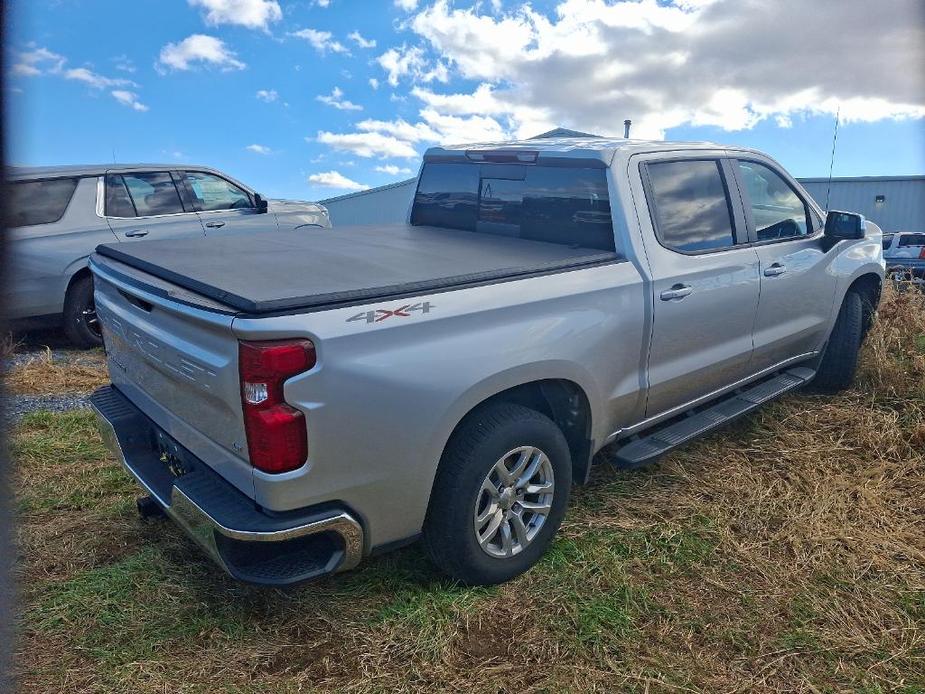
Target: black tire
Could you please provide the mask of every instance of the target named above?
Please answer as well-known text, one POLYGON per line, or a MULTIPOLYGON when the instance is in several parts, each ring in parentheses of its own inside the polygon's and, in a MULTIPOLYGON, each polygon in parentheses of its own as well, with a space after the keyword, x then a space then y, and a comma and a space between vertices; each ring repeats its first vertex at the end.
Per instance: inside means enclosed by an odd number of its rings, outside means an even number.
POLYGON ((863 336, 863 299, 855 292, 848 292, 839 311, 834 327, 827 344, 816 376, 812 383, 813 389, 827 393, 835 393, 850 387, 853 382, 861 343, 863 336))
POLYGON ((437 567, 467 585, 488 585, 506 581, 526 571, 536 563, 546 550, 560 525, 566 509, 571 485, 572 461, 567 443, 561 431, 552 420, 540 413, 519 405, 501 403, 484 407, 471 414, 453 434, 442 457, 432 492, 423 537, 425 546, 437 567), (506 454, 522 446, 535 447, 544 453, 552 467, 553 483, 551 507, 532 539, 517 554, 503 558, 492 556, 480 546, 473 527, 476 508, 486 477, 506 454))
POLYGON ((68 338, 75 346, 87 349, 102 346, 102 337, 96 315, 94 299, 92 276, 83 276, 72 283, 65 298, 63 321, 64 332, 68 338))

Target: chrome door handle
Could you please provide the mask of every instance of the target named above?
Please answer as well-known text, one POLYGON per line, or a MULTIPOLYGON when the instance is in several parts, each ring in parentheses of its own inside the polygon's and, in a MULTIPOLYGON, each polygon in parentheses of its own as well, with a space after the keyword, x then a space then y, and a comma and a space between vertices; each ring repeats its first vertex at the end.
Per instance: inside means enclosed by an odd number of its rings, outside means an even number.
POLYGON ((220 228, 224 226, 226 222, 222 221, 211 221, 204 224, 208 228, 220 228))
POLYGON ((661 292, 659 296, 662 301, 669 301, 675 299, 681 299, 692 293, 693 289, 688 285, 676 284, 671 288, 661 292))
POLYGON ((147 230, 140 229, 138 230, 134 230, 126 232, 124 236, 131 238, 138 238, 146 236, 148 234, 147 230))
POLYGON ((778 263, 775 263, 770 266, 764 270, 763 274, 768 277, 783 275, 786 271, 786 267, 778 263))

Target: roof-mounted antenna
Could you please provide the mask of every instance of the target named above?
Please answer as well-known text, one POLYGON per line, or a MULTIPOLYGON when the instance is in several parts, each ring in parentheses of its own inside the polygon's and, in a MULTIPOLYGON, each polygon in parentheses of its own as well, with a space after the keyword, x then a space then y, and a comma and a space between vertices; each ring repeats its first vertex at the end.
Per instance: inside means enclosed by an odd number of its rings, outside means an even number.
POLYGON ((833 140, 830 163, 830 169, 828 179, 826 195, 825 210, 827 213, 829 210, 829 203, 830 191, 832 179, 837 140, 840 111, 840 103, 837 110, 834 129, 833 140))
POLYGON ((624 133, 623 137, 626 139, 629 139, 630 129, 632 122, 629 118, 624 121, 624 133))

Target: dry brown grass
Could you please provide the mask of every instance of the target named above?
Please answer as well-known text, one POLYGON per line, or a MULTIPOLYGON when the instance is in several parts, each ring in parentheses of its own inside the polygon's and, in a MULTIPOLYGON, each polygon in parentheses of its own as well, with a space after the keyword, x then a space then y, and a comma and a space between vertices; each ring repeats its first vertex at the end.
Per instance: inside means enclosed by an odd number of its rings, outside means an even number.
POLYGON ((11 333, 7 333, 0 336, 0 361, 5 361, 13 357, 21 342, 11 333))
POLYGON ((471 691, 923 692, 925 687, 925 311, 921 295, 888 293, 865 348, 856 389, 833 398, 800 393, 768 406, 730 429, 681 449, 653 468, 628 473, 600 465, 588 486, 576 489, 560 536, 547 557, 527 575, 495 589, 465 589, 440 578, 415 547, 368 561, 359 570, 290 591, 268 591, 239 585, 220 575, 171 524, 143 524, 133 518, 133 486, 106 465, 88 413, 27 417, 16 438, 19 467, 24 599, 18 673, 23 691, 130 692, 471 691))
POLYGON ((109 382, 104 353, 99 350, 78 353, 67 358, 55 356, 50 348, 46 348, 45 352, 11 368, 5 376, 5 386, 8 392, 15 395, 45 395, 88 392, 109 382))

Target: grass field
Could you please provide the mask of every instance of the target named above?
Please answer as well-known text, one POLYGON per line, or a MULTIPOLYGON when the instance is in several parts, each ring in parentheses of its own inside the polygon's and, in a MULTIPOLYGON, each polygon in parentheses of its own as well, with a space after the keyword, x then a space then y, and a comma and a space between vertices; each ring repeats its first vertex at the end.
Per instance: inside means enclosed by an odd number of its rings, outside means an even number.
MULTIPOLYGON (((23 419, 13 439, 18 494, 21 610, 17 672, 23 692, 243 692, 467 690, 482 691, 925 692, 925 305, 912 293, 887 293, 865 347, 856 389, 835 398, 797 393, 715 435, 684 448, 650 469, 619 473, 602 463, 587 486, 576 488, 563 528, 548 556, 528 574, 503 586, 469 590, 440 577, 416 547, 367 561, 356 571, 287 591, 250 588, 226 579, 170 522, 141 523, 133 508, 138 489, 106 455, 88 413, 32 414, 23 419)), ((39 373, 18 380, 20 390, 42 390, 39 373)), ((66 388, 72 378, 54 375, 66 388)))

